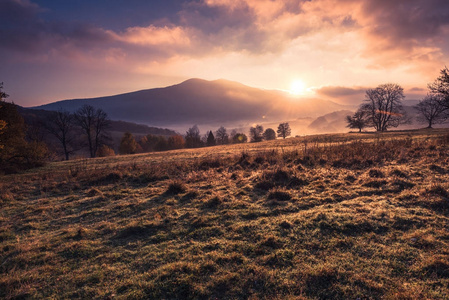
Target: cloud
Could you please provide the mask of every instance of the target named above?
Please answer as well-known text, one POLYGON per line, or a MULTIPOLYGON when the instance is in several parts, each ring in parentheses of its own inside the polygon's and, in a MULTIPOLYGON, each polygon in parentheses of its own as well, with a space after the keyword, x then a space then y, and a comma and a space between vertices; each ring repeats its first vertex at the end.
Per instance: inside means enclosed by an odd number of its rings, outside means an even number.
POLYGON ((449 2, 442 0, 432 0, 428 1, 410 0, 405 1, 373 0, 360 1, 352 0, 318 0, 314 1, 298 0, 277 1, 267 0, 203 0, 186 2, 172 21, 156 22, 145 27, 133 26, 120 32, 116 32, 91 25, 66 21, 47 21, 40 17, 43 8, 26 0, 3 0, 0 5, 0 14, 1 20, 0 38, 5 41, 0 47, 21 51, 34 52, 60 48, 65 50, 71 48, 69 52, 103 48, 107 51, 121 47, 125 51, 130 53, 129 57, 140 54, 140 50, 132 46, 147 47, 149 54, 154 54, 156 59, 161 59, 164 55, 168 58, 175 55, 202 56, 232 51, 258 55, 266 53, 280 53, 292 45, 298 39, 310 40, 313 35, 322 36, 324 32, 332 31, 335 36, 350 33, 357 39, 353 43, 362 43, 364 47, 362 56, 371 62, 368 66, 373 69, 399 65, 413 61, 432 63, 436 61, 440 64, 444 57, 441 48, 445 40, 443 35, 449 23, 449 2), (156 48, 164 47, 165 52, 156 48))
POLYGON ((362 95, 366 93, 367 88, 363 87, 355 87, 355 88, 336 86, 326 86, 318 89, 316 91, 317 94, 334 98, 346 97, 347 96, 362 95))
POLYGON ((119 34, 114 34, 115 38, 120 41, 131 44, 154 46, 155 45, 177 45, 188 46, 190 43, 189 34, 181 27, 170 27, 172 28, 166 26, 162 27, 157 27, 152 25, 144 28, 140 27, 132 27, 127 29, 125 33, 119 34))
POLYGON ((442 0, 431 0, 427 1, 411 0, 392 1, 384 0, 365 0, 357 14, 357 20, 362 26, 366 47, 364 55, 373 58, 373 68, 392 68, 402 65, 408 65, 416 72, 426 72, 442 64, 444 60, 448 58, 443 49, 449 23, 449 2, 442 0))
POLYGON ((83 49, 97 45, 102 45, 104 42, 111 41, 111 34, 107 31, 97 27, 81 23, 55 22, 49 22, 39 18, 39 13, 45 10, 34 4, 25 0, 5 0, 0 3, 0 38, 2 41, 0 48, 32 54, 36 54, 40 52, 49 52, 49 50, 68 50, 67 48, 74 48, 83 49))
POLYGON ((407 90, 410 92, 414 92, 423 93, 427 91, 426 89, 418 87, 414 87, 407 90))
POLYGON ((384 36, 392 42, 409 44, 410 42, 421 41, 428 41, 438 36, 442 33, 442 28, 449 24, 449 2, 444 0, 429 0, 425 1, 417 0, 402 0, 398 1, 380 0, 363 1, 363 16, 371 20, 370 32, 379 36, 384 36))

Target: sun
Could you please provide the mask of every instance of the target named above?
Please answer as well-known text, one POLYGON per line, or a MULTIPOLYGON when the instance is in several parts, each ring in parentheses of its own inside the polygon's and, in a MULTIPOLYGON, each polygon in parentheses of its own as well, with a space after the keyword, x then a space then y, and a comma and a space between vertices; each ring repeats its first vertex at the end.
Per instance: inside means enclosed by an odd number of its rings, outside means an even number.
POLYGON ((290 93, 294 95, 301 95, 305 93, 306 89, 306 85, 303 80, 298 79, 293 80, 290 87, 290 93))

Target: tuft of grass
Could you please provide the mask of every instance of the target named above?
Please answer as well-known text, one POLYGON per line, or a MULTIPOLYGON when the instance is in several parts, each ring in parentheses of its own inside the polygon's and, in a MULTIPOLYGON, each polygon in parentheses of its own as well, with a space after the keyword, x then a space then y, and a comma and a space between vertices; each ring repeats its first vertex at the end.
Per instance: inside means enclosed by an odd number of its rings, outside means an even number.
POLYGON ((175 182, 171 182, 168 186, 166 192, 167 195, 175 195, 183 193, 188 189, 186 187, 182 182, 178 181, 173 181, 175 182))
POLYGON ((373 169, 370 169, 368 173, 369 177, 374 178, 383 178, 385 177, 384 173, 380 170, 376 168, 371 168, 373 169))
POLYGON ((268 199, 280 201, 288 201, 292 199, 292 197, 289 191, 280 189, 274 189, 270 191, 267 197, 268 199))

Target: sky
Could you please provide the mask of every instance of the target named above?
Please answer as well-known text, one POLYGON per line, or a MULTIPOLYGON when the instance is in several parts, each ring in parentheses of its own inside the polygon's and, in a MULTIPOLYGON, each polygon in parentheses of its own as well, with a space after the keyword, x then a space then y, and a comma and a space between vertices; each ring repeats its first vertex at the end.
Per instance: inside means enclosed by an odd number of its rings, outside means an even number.
POLYGON ((449 0, 439 0, 196 0, 192 1, 170 0, 141 1, 135 0, 75 0, 65 1, 43 0, 0 0, 0 82, 4 82, 4 90, 16 104, 28 107, 65 99, 98 97, 176 84, 191 78, 234 80, 253 87, 284 90, 300 97, 329 99, 342 104, 352 104, 362 102, 366 89, 386 83, 396 83, 402 86, 408 99, 420 99, 427 93, 427 84, 433 81, 449 60, 449 0))

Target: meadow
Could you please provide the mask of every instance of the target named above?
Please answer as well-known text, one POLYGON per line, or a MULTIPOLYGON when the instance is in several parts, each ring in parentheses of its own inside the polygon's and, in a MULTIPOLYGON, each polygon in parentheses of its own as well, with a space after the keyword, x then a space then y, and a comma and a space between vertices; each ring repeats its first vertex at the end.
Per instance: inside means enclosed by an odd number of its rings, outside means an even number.
POLYGON ((45 298, 138 299, 449 299, 449 131, 444 129, 396 132, 335 134, 300 137, 250 144, 220 146, 124 156, 56 162, 20 174, 0 176, 0 298, 12 299, 45 298))

